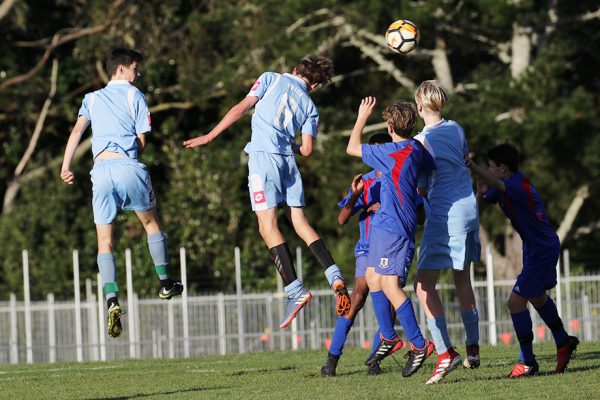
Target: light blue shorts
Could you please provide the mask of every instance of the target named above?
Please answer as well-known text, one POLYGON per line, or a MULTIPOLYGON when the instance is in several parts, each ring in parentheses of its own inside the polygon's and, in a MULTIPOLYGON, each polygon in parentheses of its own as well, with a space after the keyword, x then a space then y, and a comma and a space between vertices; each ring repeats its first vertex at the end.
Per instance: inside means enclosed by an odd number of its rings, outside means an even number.
POLYGON ((249 173, 248 179, 249 185, 249 192, 253 211, 260 211, 276 207, 285 202, 288 206, 295 207, 304 207, 304 194, 301 176, 293 155, 285 155, 260 152, 253 152, 249 154, 249 163, 248 161, 249 173))
POLYGON ((418 269, 446 269, 463 270, 466 264, 471 262, 479 261, 481 253, 481 246, 479 238, 479 229, 461 235, 432 237, 424 235, 421 242, 417 266, 418 269))
POLYGON ((95 224, 109 224, 113 222, 119 210, 148 211, 156 206, 156 201, 150 177, 145 165, 134 159, 126 158, 114 158, 96 161, 90 173, 93 186, 92 187, 93 194, 92 203, 95 224))

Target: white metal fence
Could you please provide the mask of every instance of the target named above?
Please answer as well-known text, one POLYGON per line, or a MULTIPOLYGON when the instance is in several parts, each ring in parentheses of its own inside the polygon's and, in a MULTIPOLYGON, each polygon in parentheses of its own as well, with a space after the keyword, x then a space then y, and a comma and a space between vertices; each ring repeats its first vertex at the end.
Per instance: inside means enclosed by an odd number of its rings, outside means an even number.
MULTIPOLYGON (((30 302, 27 253, 23 253, 24 299, 19 301, 12 294, 9 302, 0 302, 0 364, 124 359, 143 358, 182 357, 307 348, 325 348, 334 328, 336 319, 333 295, 329 289, 313 290, 313 299, 288 328, 282 330, 278 328, 283 312, 283 293, 242 293, 239 250, 235 250, 237 284, 236 293, 189 296, 186 292, 179 298, 168 301, 156 299, 139 299, 132 288, 130 251, 126 251, 127 294, 134 293, 121 303, 128 309, 123 319, 124 332, 118 339, 110 338, 106 333, 106 311, 101 286, 88 279, 85 283, 85 297, 81 299, 78 266, 78 254, 74 251, 74 301, 57 302, 50 293, 45 301, 30 302)), ((562 256, 564 273, 560 275, 559 284, 552 294, 568 331, 585 341, 600 340, 600 275, 570 277, 567 251, 562 256)), ((488 251, 488 274, 486 280, 473 282, 479 311, 481 343, 498 344, 516 342, 506 303, 514 281, 494 281, 491 273, 492 261, 488 251)), ((377 328, 370 298, 357 318, 347 340, 346 347, 368 346, 377 328)), ((464 342, 464 333, 457 299, 452 285, 440 285, 440 293, 445 305, 451 339, 456 344, 464 342)), ((532 309, 536 340, 551 340, 550 332, 532 309)), ((425 315, 411 288, 407 287, 424 334, 426 330, 425 315)), ((187 288, 185 250, 181 249, 180 255, 182 282, 187 288)), ((297 253, 298 273, 302 274, 301 253, 297 253)))

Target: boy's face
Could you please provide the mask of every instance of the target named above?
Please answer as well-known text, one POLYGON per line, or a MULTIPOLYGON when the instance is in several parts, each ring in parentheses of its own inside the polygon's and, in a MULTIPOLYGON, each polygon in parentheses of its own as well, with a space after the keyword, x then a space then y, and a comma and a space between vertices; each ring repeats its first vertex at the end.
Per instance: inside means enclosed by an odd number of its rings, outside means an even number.
POLYGON ((502 164, 497 164, 493 161, 489 159, 489 167, 488 169, 491 174, 495 177, 499 179, 506 179, 510 177, 510 173, 506 165, 501 163, 502 164))

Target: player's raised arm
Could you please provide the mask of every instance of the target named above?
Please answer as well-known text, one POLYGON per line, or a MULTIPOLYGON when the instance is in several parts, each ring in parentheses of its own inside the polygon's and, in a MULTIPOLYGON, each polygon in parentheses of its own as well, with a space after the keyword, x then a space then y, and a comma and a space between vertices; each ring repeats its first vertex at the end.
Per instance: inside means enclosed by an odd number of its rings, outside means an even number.
POLYGON ((74 180, 74 176, 70 169, 70 167, 73 157, 81 139, 83 133, 89 124, 87 117, 83 116, 79 116, 70 134, 65 151, 65 152, 61 169, 61 179, 68 184, 73 184, 74 180))
POLYGON ((356 203, 358 199, 363 193, 363 187, 362 174, 359 174, 354 177, 351 185, 351 189, 352 193, 348 201, 340 211, 338 215, 338 223, 341 225, 345 225, 352 215, 353 208, 356 203))
POLYGON ((362 145, 361 136, 366 123, 376 104, 376 98, 371 96, 363 98, 359 107, 357 118, 348 143, 347 152, 350 156, 362 157, 362 145))
POLYGON ((503 181, 495 177, 492 173, 476 164, 473 160, 467 157, 465 160, 467 167, 472 171, 487 185, 496 187, 499 190, 503 192, 507 190, 503 181))
POLYGON ((221 120, 208 134, 199 136, 185 141, 182 144, 187 148, 191 148, 204 145, 210 142, 243 116, 245 112, 256 104, 259 98, 254 96, 248 96, 231 108, 221 120))

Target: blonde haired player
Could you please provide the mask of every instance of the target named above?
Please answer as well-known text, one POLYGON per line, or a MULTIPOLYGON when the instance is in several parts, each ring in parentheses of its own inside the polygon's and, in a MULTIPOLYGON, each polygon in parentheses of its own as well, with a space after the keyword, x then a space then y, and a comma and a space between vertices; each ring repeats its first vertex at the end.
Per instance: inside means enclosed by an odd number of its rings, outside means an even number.
POLYGON ((441 270, 452 270, 455 285, 458 294, 462 318, 466 333, 466 344, 467 356, 463 365, 468 368, 477 368, 480 362, 479 351, 479 319, 470 278, 470 263, 480 259, 479 224, 477 204, 469 172, 464 161, 469 151, 463 128, 458 123, 442 118, 442 111, 448 100, 447 92, 435 81, 429 80, 422 83, 415 92, 418 113, 425 123, 425 127, 415 138, 421 142, 433 157, 437 168, 429 175, 427 195, 424 201, 427 216, 417 264, 418 269, 415 281, 415 290, 420 302, 424 306, 428 324, 438 355, 437 363, 432 376, 427 382, 429 384, 438 382, 461 363, 461 358, 450 342, 443 305, 436 289, 441 270))

